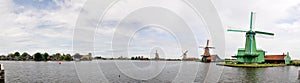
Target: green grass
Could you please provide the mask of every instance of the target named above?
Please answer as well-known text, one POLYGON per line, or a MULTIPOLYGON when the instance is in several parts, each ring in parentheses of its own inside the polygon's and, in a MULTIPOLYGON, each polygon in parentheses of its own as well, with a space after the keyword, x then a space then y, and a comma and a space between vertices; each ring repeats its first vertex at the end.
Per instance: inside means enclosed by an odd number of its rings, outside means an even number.
POLYGON ((297 66, 300 66, 300 62, 293 62, 289 65, 297 66))
POLYGON ((198 62, 202 62, 202 60, 200 59, 194 61, 198 62))
POLYGON ((248 67, 253 68, 266 67, 275 67, 282 66, 286 66, 286 64, 221 64, 225 66, 236 67, 248 67))

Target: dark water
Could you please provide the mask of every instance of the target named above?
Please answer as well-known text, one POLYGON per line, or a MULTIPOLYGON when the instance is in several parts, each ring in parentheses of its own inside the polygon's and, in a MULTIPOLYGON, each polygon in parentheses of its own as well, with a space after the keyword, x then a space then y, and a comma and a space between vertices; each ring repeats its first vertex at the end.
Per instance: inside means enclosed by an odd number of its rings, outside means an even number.
POLYGON ((218 66, 213 63, 186 62, 174 61, 120 61, 111 61, 107 60, 105 61, 92 61, 70 62, 63 62, 59 66, 58 62, 48 62, 16 61, 0 61, 1 64, 2 62, 5 66, 5 79, 7 83, 17 83, 21 82, 40 83, 49 83, 47 82, 56 83, 102 83, 109 82, 120 83, 118 82, 127 83, 142 83, 144 82, 159 83, 182 82, 180 83, 194 82, 198 83, 207 82, 218 82, 253 83, 259 82, 260 83, 295 83, 300 82, 297 80, 298 76, 298 67, 292 66, 280 67, 258 68, 238 68, 218 66))

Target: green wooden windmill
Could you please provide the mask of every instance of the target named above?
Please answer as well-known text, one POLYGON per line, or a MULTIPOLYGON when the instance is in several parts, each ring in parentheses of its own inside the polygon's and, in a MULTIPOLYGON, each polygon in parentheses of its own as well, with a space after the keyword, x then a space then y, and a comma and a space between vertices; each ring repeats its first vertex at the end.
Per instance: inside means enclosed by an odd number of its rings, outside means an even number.
POLYGON ((251 12, 250 21, 250 30, 246 31, 242 30, 233 30, 229 29, 226 31, 237 32, 246 32, 246 39, 245 48, 239 48, 238 50, 238 54, 236 56, 232 56, 236 58, 237 58, 237 62, 240 63, 260 63, 264 62, 265 51, 261 50, 259 50, 256 48, 256 44, 255 35, 258 34, 269 35, 273 36, 274 35, 273 33, 258 31, 254 31, 252 30, 253 26, 253 22, 252 24, 254 14, 255 13, 251 12))

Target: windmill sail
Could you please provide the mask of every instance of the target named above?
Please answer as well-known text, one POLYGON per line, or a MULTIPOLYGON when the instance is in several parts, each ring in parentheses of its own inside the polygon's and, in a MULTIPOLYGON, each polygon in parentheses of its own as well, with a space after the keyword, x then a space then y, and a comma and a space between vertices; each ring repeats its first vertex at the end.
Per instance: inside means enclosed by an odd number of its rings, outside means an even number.
POLYGON ((267 35, 269 35, 273 36, 275 34, 273 33, 265 32, 259 31, 255 31, 255 33, 267 35))
POLYGON ((251 12, 251 26, 250 24, 251 30, 254 28, 255 28, 256 15, 256 13, 255 12, 251 12))
POLYGON ((229 29, 226 31, 237 32, 246 32, 248 31, 240 30, 235 30, 229 29))
POLYGON ((183 52, 182 56, 182 60, 185 60, 186 59, 188 50, 187 50, 183 52))

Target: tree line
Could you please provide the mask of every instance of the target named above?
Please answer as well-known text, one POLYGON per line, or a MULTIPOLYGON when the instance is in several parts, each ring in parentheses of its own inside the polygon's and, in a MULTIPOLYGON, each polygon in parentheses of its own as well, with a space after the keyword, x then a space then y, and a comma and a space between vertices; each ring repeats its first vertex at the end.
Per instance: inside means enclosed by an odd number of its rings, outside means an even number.
POLYGON ((142 56, 137 56, 135 57, 131 57, 131 60, 149 60, 149 58, 145 58, 142 56))
POLYGON ((33 55, 28 54, 30 53, 24 52, 21 54, 20 52, 16 52, 14 53, 9 53, 9 54, 5 56, 6 55, 1 55, 0 58, 0 60, 8 60, 23 61, 69 61, 73 60, 71 55, 69 54, 63 54, 59 53, 51 54, 51 55, 47 53, 48 52, 42 53, 38 52, 33 54, 33 55))

